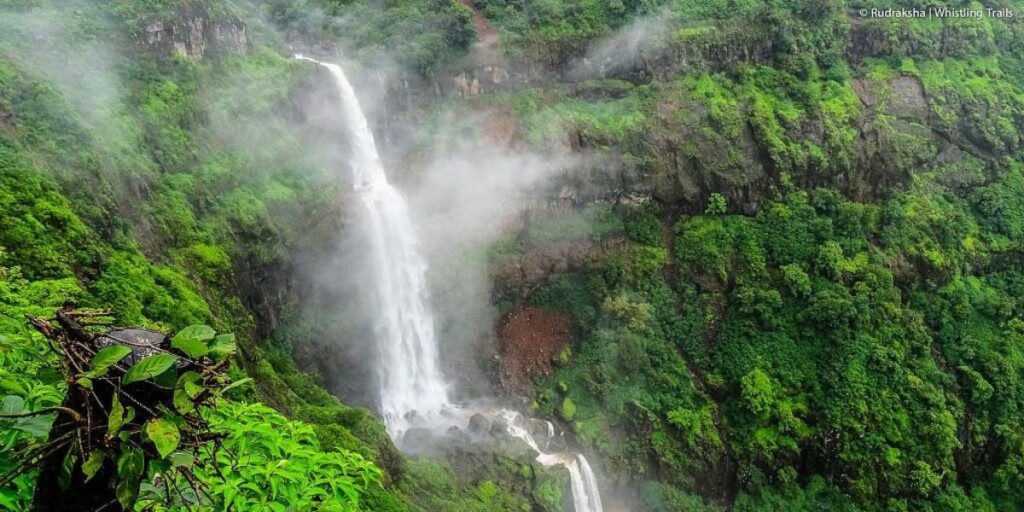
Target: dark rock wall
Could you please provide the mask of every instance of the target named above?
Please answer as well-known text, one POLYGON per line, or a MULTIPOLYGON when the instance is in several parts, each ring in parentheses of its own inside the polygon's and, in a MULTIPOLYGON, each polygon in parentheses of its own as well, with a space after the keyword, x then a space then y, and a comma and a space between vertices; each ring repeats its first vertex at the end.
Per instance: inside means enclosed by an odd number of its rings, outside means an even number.
POLYGON ((140 46, 157 54, 169 55, 177 53, 192 59, 200 60, 212 54, 231 52, 239 53, 247 50, 248 42, 245 24, 238 18, 225 14, 214 13, 204 2, 192 2, 178 7, 172 15, 155 18, 147 22, 136 37, 140 46))

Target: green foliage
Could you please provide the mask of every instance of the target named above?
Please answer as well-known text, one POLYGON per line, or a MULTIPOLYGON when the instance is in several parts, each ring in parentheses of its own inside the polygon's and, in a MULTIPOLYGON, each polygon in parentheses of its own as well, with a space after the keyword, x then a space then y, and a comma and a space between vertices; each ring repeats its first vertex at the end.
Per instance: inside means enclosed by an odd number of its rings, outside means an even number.
POLYGON ((1024 122, 1024 97, 1006 76, 1001 67, 999 58, 994 57, 963 60, 926 61, 918 64, 922 83, 928 93, 932 111, 937 118, 939 128, 953 137, 962 138, 999 155, 1020 151, 1022 142, 1017 128, 1024 122), (987 113, 983 116, 974 115, 981 110, 987 113))
POLYGON ((489 512, 493 511, 508 512, 526 512, 531 510, 530 505, 525 501, 511 494, 497 483, 491 480, 483 479, 473 485, 458 481, 450 468, 446 464, 426 459, 411 459, 407 466, 407 477, 402 484, 402 490, 410 496, 415 496, 416 510, 444 512, 489 512))
POLYGON ((180 441, 181 437, 180 431, 174 423, 168 419, 160 418, 156 418, 146 423, 145 428, 146 436, 154 445, 160 457, 167 457, 176 450, 180 441))
POLYGON ((563 419, 571 422, 576 413, 576 406, 569 397, 565 397, 562 402, 560 409, 560 414, 563 419))
POLYGON ((640 493, 645 509, 654 512, 713 512, 722 509, 708 504, 700 497, 672 487, 654 482, 648 482, 642 488, 640 493))
POLYGON ((559 212, 536 220, 531 220, 527 233, 531 242, 541 243, 559 240, 582 238, 589 238, 597 241, 607 234, 622 230, 621 218, 617 216, 606 205, 589 205, 583 208, 559 212))
POLYGON ((726 198, 718 193, 712 193, 708 200, 708 204, 705 210, 705 213, 711 215, 718 215, 726 212, 728 207, 726 198))
MULTIPOLYGON (((194 414, 198 407, 223 394, 228 382, 211 359, 171 353, 160 347, 152 347, 154 353, 130 365, 121 363, 134 350, 124 345, 112 345, 98 352, 79 375, 67 375, 66 380, 74 387, 62 407, 62 414, 69 414, 77 421, 60 426, 51 442, 57 450, 67 447, 60 476, 60 488, 68 489, 74 481, 77 486, 94 477, 108 459, 116 462, 116 473, 107 476, 121 506, 129 509, 136 502, 146 467, 153 474, 165 474, 186 455, 193 459, 204 445, 203 439, 209 435, 206 421, 194 414), (184 373, 176 385, 173 402, 153 397, 152 388, 166 387, 165 380, 174 383, 177 367, 195 368, 184 373), (89 435, 83 437, 76 429, 88 429, 89 435), (92 412, 93 402, 102 405, 98 411, 92 412), (179 448, 191 452, 175 454, 179 448), (103 438, 103 443, 94 442, 93 438, 103 438)), ((61 349, 63 367, 72 372, 84 366, 81 354, 89 341, 75 334, 53 340, 61 349)), ((212 341, 216 332, 208 326, 196 325, 185 328, 179 333, 203 343, 212 341)), ((197 484, 189 469, 177 467, 179 472, 175 477, 187 479, 190 489, 197 484)), ((164 482, 169 497, 172 482, 164 482)))
MULTIPOLYGON (((609 207, 605 202, 532 219, 526 236, 495 250, 506 258, 564 239, 615 242, 617 248, 539 284, 526 300, 573 316, 575 337, 554 374, 535 383, 538 413, 563 418, 609 473, 623 480, 658 480, 640 491, 645 510, 711 510, 696 494, 736 477, 736 510, 1012 510, 1024 503, 1020 315, 1024 285, 1018 255, 1024 230, 1021 167, 1020 27, 997 19, 847 19, 858 1, 476 1, 496 28, 506 55, 559 66, 587 53, 588 44, 634 22, 651 36, 638 50, 640 85, 608 78, 508 93, 492 100, 513 105, 529 144, 570 139, 610 159, 583 188, 585 197, 650 190, 665 204, 609 207), (915 83, 924 88, 922 116, 913 111, 915 83), (865 49, 877 59, 845 62, 865 49)), ((302 149, 279 114, 290 111, 296 86, 309 86, 309 70, 257 42, 246 53, 199 61, 136 56, 121 31, 195 6, 219 16, 240 7, 232 3, 153 0, 70 9, 72 37, 53 37, 66 50, 102 36, 117 48, 119 96, 102 116, 81 106, 81 97, 28 60, 19 30, 5 30, 0 42, 0 393, 5 413, 59 405, 65 386, 42 339, 22 325, 22 314, 48 315, 65 300, 117 309, 119 323, 177 329, 201 322, 256 333, 235 286, 277 268, 336 193, 300 160, 302 149)), ((107 462, 123 468, 117 496, 130 502, 138 488, 153 506, 167 497, 147 472, 193 466, 222 490, 213 506, 388 510, 523 510, 527 505, 498 473, 462 482, 443 464, 414 460, 406 467, 371 412, 342 405, 280 350, 184 328, 173 339, 177 356, 220 360, 241 346, 247 354, 232 396, 263 400, 309 425, 283 419, 260 406, 219 403, 210 417, 239 447, 224 479, 213 460, 180 451, 188 436, 173 420, 139 422, 133 404, 112 402, 109 432, 137 435, 141 450, 63 458, 68 473, 94 474, 107 462), (293 462, 279 446, 301 454, 293 462)), ((269 2, 256 6, 286 29, 341 43, 358 61, 379 62, 384 51, 423 76, 438 77, 474 40, 469 10, 451 0, 269 2)), ((53 416, 0 421, 0 474, 10 467, 13 452, 40 446, 53 416)), ((198 373, 188 371, 169 383, 176 415, 198 414, 192 402, 202 391, 198 373)), ((25 510, 35 476, 29 472, 0 490, 0 506, 25 510)), ((111 351, 96 356, 78 382, 105 379, 126 357, 111 351)), ((552 510, 560 506, 566 482, 541 475, 535 499, 552 510)), ((3 11, 40 15, 50 2, 0 2, 3 11)), ((187 491, 178 506, 204 499, 187 491)), ((267 36, 250 23, 251 41, 267 36)), ((156 379, 157 367, 137 374, 156 379)))
POLYGON ((122 345, 112 345, 99 350, 91 361, 89 367, 88 371, 83 373, 82 376, 92 379, 104 376, 108 372, 112 365, 116 364, 127 356, 133 352, 130 347, 122 345))
MULTIPOLYGON (((275 411, 259 404, 242 404, 221 402, 205 412, 211 431, 224 436, 219 453, 201 451, 194 461, 184 459, 199 482, 208 487, 208 491, 198 496, 187 490, 183 493, 184 506, 199 504, 205 509, 274 510, 292 507, 304 510, 360 511, 361 496, 381 481, 381 471, 358 454, 346 451, 324 451, 311 426, 300 422, 288 420, 275 411)), ((157 510, 166 510, 165 495, 159 487, 148 484, 140 498, 139 507, 153 506, 157 510)), ((178 476, 181 489, 190 488, 184 476, 178 476)))
MULTIPOLYGON (((41 315, 60 306, 67 294, 81 291, 73 279, 43 279, 30 282, 23 277, 18 267, 10 268, 0 265, 0 406, 5 414, 16 414, 59 405, 63 398, 65 385, 62 375, 54 369, 56 358, 40 335, 31 330, 20 320, 25 313, 41 315)), ((49 414, 13 420, 0 419, 0 474, 6 474, 16 467, 19 453, 40 446, 45 440, 55 415, 49 414)), ((29 471, 0 489, 0 506, 12 510, 22 510, 28 508, 35 480, 35 471, 29 471)))
POLYGON ((168 267, 157 267, 150 265, 140 253, 118 253, 105 262, 103 276, 93 284, 92 289, 98 302, 111 305, 125 322, 144 323, 146 319, 161 319, 174 326, 183 326, 203 322, 211 317, 209 307, 180 270, 168 267))
MULTIPOLYGON (((623 473, 642 476, 648 469, 628 463, 641 452, 677 469, 673 474, 700 473, 726 453, 740 464, 738 474, 745 493, 736 506, 748 510, 771 508, 811 509, 822 504, 851 508, 840 496, 845 493, 869 508, 883 488, 892 496, 907 495, 923 505, 985 488, 1012 502, 1012 469, 954 466, 954 454, 965 449, 957 433, 971 403, 971 450, 998 450, 1007 461, 1016 460, 1017 436, 1005 434, 1022 395, 1015 378, 988 373, 998 367, 1019 367, 1022 360, 1013 346, 1017 321, 1020 265, 976 266, 1015 244, 1006 238, 1007 222, 1024 199, 1013 185, 1016 170, 996 177, 1010 186, 981 186, 969 201, 924 183, 894 195, 883 207, 852 203, 826 191, 799 192, 765 206, 756 217, 716 216, 685 217, 676 225, 673 258, 686 281, 673 289, 663 289, 661 265, 613 256, 571 278, 555 278, 534 294, 540 305, 555 289, 582 329, 571 362, 542 383, 537 400, 542 412, 567 399, 577 406, 572 421, 577 434, 623 473), (823 470, 822 479, 800 487, 796 482, 802 456, 823 457, 846 475, 838 482, 831 470, 823 470), (621 447, 601 442, 612 427, 631 433, 621 447), (959 471, 964 481, 959 488, 940 476, 959 471), (827 452, 816 440, 827 431, 832 438, 827 452), (648 443, 634 441, 640 431, 648 443), (714 345, 689 340, 711 339, 714 345)), ((672 490, 650 491, 650 507, 670 507, 672 490)), ((693 489, 685 478, 664 478, 665 483, 693 489)), ((648 247, 637 245, 628 252, 641 255, 648 247)))
POLYGON ((210 343, 216 335, 216 332, 208 326, 202 325, 193 325, 185 328, 174 335, 171 339, 171 346, 183 352, 190 357, 195 358, 201 357, 209 353, 211 348, 210 343))
POLYGON ((153 378, 162 374, 169 369, 175 364, 176 359, 173 355, 167 354, 156 354, 145 358, 131 366, 122 378, 122 383, 127 385, 133 383, 153 378))
POLYGON ((611 145, 636 138, 640 135, 648 119, 647 107, 650 105, 647 96, 648 88, 632 89, 624 98, 589 101, 565 96, 560 94, 545 98, 545 105, 536 105, 528 90, 514 98, 523 116, 527 140, 534 144, 542 146, 546 141, 559 140, 567 129, 575 130, 581 138, 597 147, 606 149, 611 145))
POLYGON ((552 66, 564 64, 572 57, 579 56, 589 41, 606 34, 625 23, 630 15, 645 7, 653 9, 658 2, 629 0, 624 2, 604 0, 589 0, 581 2, 571 2, 560 0, 533 2, 521 0, 485 0, 475 4, 499 27, 504 50, 511 55, 523 54, 530 59, 552 66))
POLYGON ((990 237, 989 243, 1000 249, 1008 249, 1019 243, 1024 237, 1024 213, 1017 198, 1024 196, 1024 178, 1019 167, 1015 165, 999 176, 997 180, 989 185, 977 188, 971 195, 970 200, 979 213, 979 222, 985 226, 990 237))
POLYGON ((23 274, 32 279, 71 277, 74 271, 90 264, 96 259, 94 242, 89 236, 88 229, 71 210, 67 200, 57 191, 52 183, 26 164, 14 150, 0 141, 0 209, 4 214, 0 219, 0 247, 4 248, 0 265, 16 262, 23 274))
POLYGON ((403 0, 382 5, 370 1, 310 0, 291 2, 280 0, 261 0, 260 4, 270 13, 273 20, 284 28, 337 39, 346 46, 358 49, 359 53, 369 61, 386 55, 426 76, 433 76, 446 61, 463 53, 476 38, 470 11, 455 0, 403 0), (319 17, 312 13, 323 13, 327 15, 319 17))
MULTIPOLYGON (((112 3, 111 12, 133 24, 140 24, 153 18, 171 15, 175 9, 183 5, 188 5, 188 2, 183 2, 179 0, 116 0, 112 3)), ((203 4, 216 6, 223 3, 218 0, 204 0, 203 4)))

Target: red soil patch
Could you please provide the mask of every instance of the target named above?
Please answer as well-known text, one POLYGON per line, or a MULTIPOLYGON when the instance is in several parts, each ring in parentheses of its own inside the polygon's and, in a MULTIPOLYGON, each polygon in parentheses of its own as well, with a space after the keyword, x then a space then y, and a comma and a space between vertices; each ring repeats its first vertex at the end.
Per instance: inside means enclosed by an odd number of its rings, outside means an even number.
POLYGON ((572 323, 570 317, 564 314, 534 307, 519 306, 507 315, 503 322, 500 334, 503 356, 502 384, 511 389, 523 388, 529 381, 529 377, 536 375, 549 375, 552 370, 552 363, 570 341, 572 323))
POLYGON ((488 45, 497 42, 498 38, 498 33, 482 14, 474 5, 474 0, 460 0, 460 3, 473 11, 473 22, 477 30, 481 42, 488 45))

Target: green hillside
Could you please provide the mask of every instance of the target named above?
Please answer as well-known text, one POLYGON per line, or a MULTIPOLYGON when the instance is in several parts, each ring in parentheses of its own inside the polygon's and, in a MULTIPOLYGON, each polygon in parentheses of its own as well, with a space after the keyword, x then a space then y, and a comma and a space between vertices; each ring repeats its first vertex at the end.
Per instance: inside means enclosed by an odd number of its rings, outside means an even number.
MULTIPOLYGON (((238 340, 223 375, 239 384, 195 412, 232 455, 229 463, 197 449, 172 495, 175 463, 139 424, 139 461, 110 434, 100 459, 111 465, 112 510, 572 511, 569 476, 524 454, 445 446, 437 454, 400 453, 373 409, 372 359, 358 349, 357 305, 318 289, 326 280, 358 281, 354 269, 315 273, 308 269, 338 251, 339 239, 359 229, 348 171, 324 165, 323 153, 347 143, 317 112, 337 102, 327 76, 292 53, 342 57, 361 96, 375 98, 370 117, 386 164, 400 188, 429 187, 437 152, 468 143, 570 164, 515 200, 526 207, 497 236, 461 255, 485 269, 487 307, 499 314, 486 336, 452 334, 455 324, 441 322, 443 360, 477 386, 556 424, 597 469, 606 511, 819 510, 951 511, 1024 510, 1024 26, 1024 2, 948 3, 984 14, 979 18, 864 17, 861 10, 924 7, 900 2, 617 0, 381 0, 0 0, 0 510, 31 510, 42 462, 21 466, 29 452, 64 463, 70 478, 85 477, 90 453, 46 453, 68 389, 78 393, 80 376, 24 316, 50 318, 66 304, 114 311, 113 324, 170 333, 201 324, 238 340), (516 366, 507 312, 546 311, 572 326, 537 371, 516 366), (1001 19, 988 9, 1019 13, 1001 19)), ((463 280, 433 296, 439 310, 463 280)), ((463 260, 437 265, 457 277, 463 260)))

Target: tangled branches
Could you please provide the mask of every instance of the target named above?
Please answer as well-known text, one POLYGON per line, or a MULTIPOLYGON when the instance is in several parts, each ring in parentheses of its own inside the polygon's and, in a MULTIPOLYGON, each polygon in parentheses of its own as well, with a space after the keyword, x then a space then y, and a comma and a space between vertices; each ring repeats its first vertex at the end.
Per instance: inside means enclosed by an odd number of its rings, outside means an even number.
POLYGON ((0 486, 35 468, 40 468, 34 499, 34 508, 40 511, 129 510, 137 499, 144 475, 154 482, 163 482, 170 502, 170 492, 183 493, 178 484, 188 485, 192 497, 205 492, 190 466, 202 447, 213 457, 219 438, 198 411, 226 390, 242 382, 231 384, 225 373, 229 357, 235 350, 234 337, 201 325, 187 327, 171 337, 142 329, 111 329, 111 311, 82 311, 69 306, 57 312, 51 321, 29 316, 27 321, 45 336, 51 350, 59 355, 68 391, 61 406, 1 415, 5 420, 57 413, 47 441, 22 452, 14 468, 0 476, 0 486))

